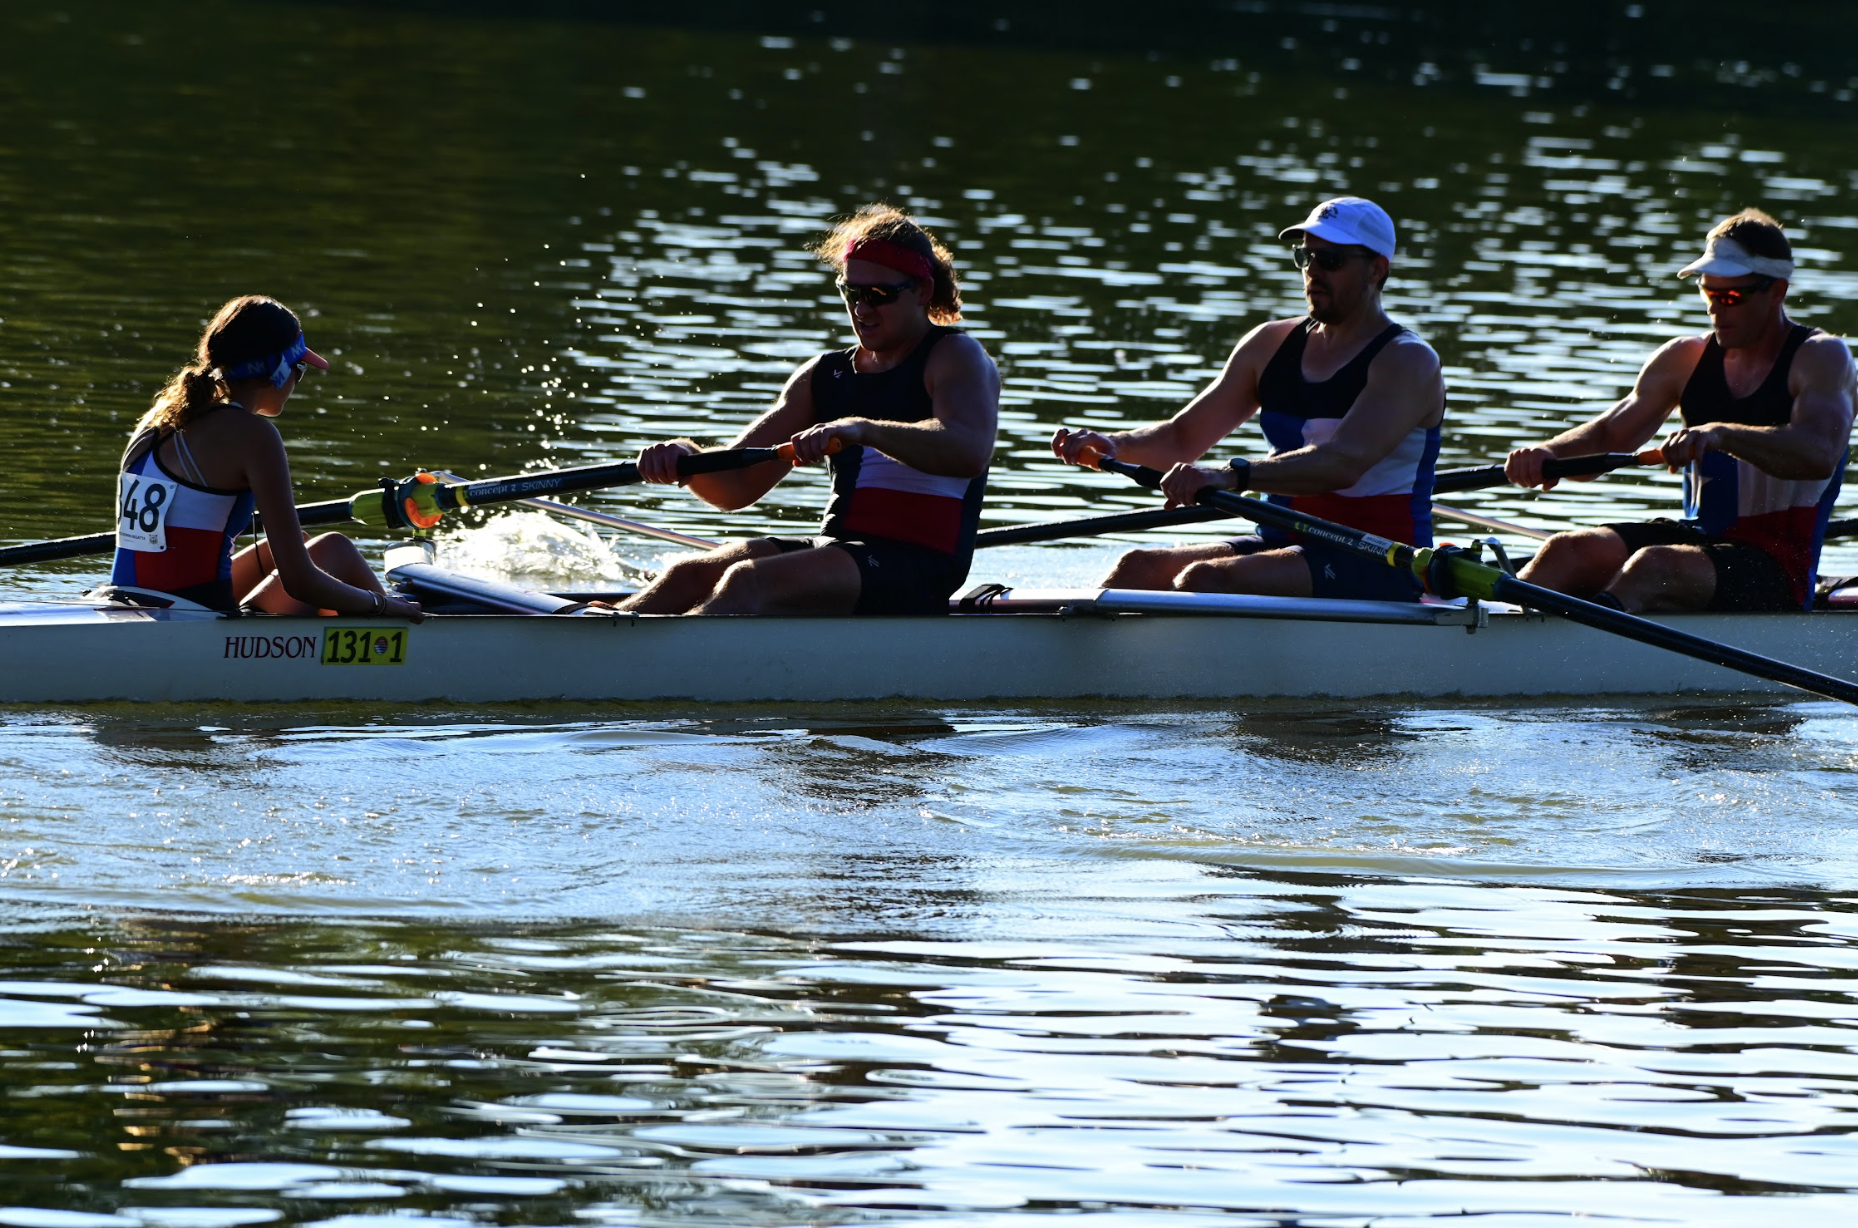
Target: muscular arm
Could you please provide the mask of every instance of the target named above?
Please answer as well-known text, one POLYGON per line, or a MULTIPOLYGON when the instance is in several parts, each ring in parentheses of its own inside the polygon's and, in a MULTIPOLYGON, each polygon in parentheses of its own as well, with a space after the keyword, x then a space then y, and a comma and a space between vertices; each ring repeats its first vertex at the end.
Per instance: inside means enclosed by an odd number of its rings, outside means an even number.
POLYGON ((1811 338, 1797 351, 1789 372, 1789 390, 1794 399, 1789 422, 1778 427, 1712 423, 1677 430, 1663 444, 1666 462, 1675 468, 1710 450, 1725 452, 1772 476, 1788 480, 1817 480, 1832 476, 1847 448, 1854 416, 1854 374, 1851 353, 1842 339, 1824 335, 1811 338))
POLYGON ((831 440, 872 448, 927 474, 966 478, 978 476, 989 464, 996 443, 1000 381, 996 366, 977 341, 959 333, 939 341, 931 353, 924 372, 924 385, 931 398, 933 418, 919 422, 906 423, 851 417, 824 423, 792 435, 796 454, 802 461, 817 459, 831 440))
POLYGON ((1102 451, 1106 442, 1115 458, 1160 469, 1198 459, 1255 414, 1259 406, 1259 380, 1267 364, 1297 320, 1270 321, 1251 330, 1235 346, 1219 376, 1182 409, 1164 422, 1106 435, 1062 428, 1053 437, 1054 454, 1075 464, 1084 448, 1102 451))
MULTIPOLYGON (((732 448, 777 446, 811 423, 814 415, 810 380, 818 358, 803 363, 788 379, 773 405, 725 446, 732 448)), ((683 481, 694 494, 719 510, 735 511, 758 502, 794 467, 786 461, 774 460, 742 469, 694 476, 683 481)), ((677 484, 676 458, 699 450, 690 440, 667 441, 641 450, 637 461, 645 481, 662 484, 677 484)))
POLYGON ((1403 338, 1380 353, 1370 365, 1365 387, 1329 439, 1251 463, 1250 486, 1259 491, 1286 494, 1317 494, 1348 488, 1388 455, 1416 428, 1435 425, 1443 418, 1444 392, 1440 362, 1431 348, 1415 338, 1403 338))
POLYGON ((349 585, 321 570, 309 556, 294 503, 292 482, 283 442, 271 421, 242 413, 233 421, 243 434, 238 446, 243 459, 243 477, 253 494, 255 505, 263 520, 273 562, 287 594, 316 608, 352 614, 372 614, 376 608, 374 592, 349 585))
POLYGON ((1542 462, 1552 457, 1578 456, 1612 452, 1636 452, 1650 440, 1672 413, 1705 345, 1701 339, 1687 336, 1664 344, 1647 360, 1628 395, 1600 415, 1559 434, 1541 444, 1512 450, 1506 462, 1506 474, 1514 485, 1552 487, 1555 483, 1542 480, 1542 462))

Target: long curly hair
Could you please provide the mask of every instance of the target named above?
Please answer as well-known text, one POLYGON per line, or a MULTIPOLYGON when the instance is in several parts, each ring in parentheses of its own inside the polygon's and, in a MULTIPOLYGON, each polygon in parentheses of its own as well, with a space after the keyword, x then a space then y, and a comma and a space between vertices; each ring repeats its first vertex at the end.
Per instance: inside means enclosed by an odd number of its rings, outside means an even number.
POLYGON ((960 290, 950 251, 906 212, 891 205, 873 202, 841 222, 809 248, 822 262, 842 271, 848 244, 865 239, 876 239, 899 245, 928 259, 934 267, 933 290, 927 313, 933 323, 947 325, 961 319, 960 290))

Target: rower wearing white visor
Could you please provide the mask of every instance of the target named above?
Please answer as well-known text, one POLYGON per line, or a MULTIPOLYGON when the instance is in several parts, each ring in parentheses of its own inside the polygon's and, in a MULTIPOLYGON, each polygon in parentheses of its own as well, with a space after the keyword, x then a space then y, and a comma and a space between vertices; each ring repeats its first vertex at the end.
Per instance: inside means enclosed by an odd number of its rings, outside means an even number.
POLYGON ((1826 523, 1840 489, 1854 413, 1854 366, 1845 341, 1794 322, 1785 313, 1785 298, 1795 271, 1790 244, 1775 218, 1748 208, 1711 229, 1703 257, 1679 270, 1678 277, 1696 276, 1712 322, 1711 333, 1670 340, 1649 357, 1630 392, 1609 410, 1539 445, 1515 450, 1505 470, 1517 485, 1553 487, 1542 475, 1548 457, 1639 450, 1679 411, 1682 425, 1661 444, 1665 464, 1684 473, 1684 519, 1610 524, 1557 534, 1544 545, 1519 578, 1635 612, 1693 610, 1781 611, 1811 609, 1826 523))
MULTIPOLYGON (((1070 463, 1089 463, 1090 453, 1163 469, 1168 506, 1191 504, 1202 488, 1265 492, 1273 502, 1393 540, 1423 546, 1431 544, 1431 494, 1446 400, 1438 356, 1424 341, 1385 315, 1381 300, 1396 249, 1394 222, 1379 206, 1356 196, 1321 201, 1304 221, 1281 232, 1302 275, 1309 315, 1260 323, 1238 342, 1219 377, 1168 421, 1116 433, 1064 427, 1052 439, 1053 453, 1070 463), (1257 413, 1270 454, 1208 466, 1196 462, 1257 413)), ((1124 554, 1102 581, 1103 587, 1417 601, 1420 590, 1408 572, 1280 530, 1267 527, 1258 534, 1221 542, 1135 550, 1124 554)))

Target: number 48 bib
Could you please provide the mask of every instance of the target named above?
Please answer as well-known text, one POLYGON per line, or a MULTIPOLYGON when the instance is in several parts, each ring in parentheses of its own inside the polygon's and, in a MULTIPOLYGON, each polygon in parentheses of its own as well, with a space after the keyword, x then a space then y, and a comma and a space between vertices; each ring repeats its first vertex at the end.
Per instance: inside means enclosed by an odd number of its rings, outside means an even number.
POLYGON ((119 498, 119 517, 116 538, 119 547, 142 552, 164 552, 167 548, 166 537, 167 519, 180 488, 178 483, 155 476, 125 472, 120 475, 119 498))

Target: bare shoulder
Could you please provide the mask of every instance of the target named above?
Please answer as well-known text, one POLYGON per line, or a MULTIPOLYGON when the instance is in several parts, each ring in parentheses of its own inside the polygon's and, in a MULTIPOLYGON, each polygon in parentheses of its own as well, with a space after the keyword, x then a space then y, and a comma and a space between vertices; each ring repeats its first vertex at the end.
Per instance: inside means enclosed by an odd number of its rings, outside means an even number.
POLYGON ((1235 347, 1235 353, 1244 353, 1252 351, 1262 351, 1266 357, 1275 353, 1289 335, 1306 322, 1306 317, 1293 317, 1266 321, 1254 327, 1241 337, 1235 347))
POLYGON ((1674 338, 1662 344, 1649 356, 1642 369, 1646 373, 1681 370, 1687 377, 1707 348, 1708 336, 1687 335, 1674 338))
POLYGON ((282 450, 283 442, 279 429, 272 419, 234 407, 216 411, 199 418, 186 428, 190 438, 210 434, 213 439, 243 450, 282 450))
POLYGON ((1794 359, 1793 373, 1803 374, 1820 382, 1843 382, 1852 373, 1853 357, 1847 341, 1843 337, 1822 332, 1805 339, 1794 359))
POLYGON ((1441 360, 1431 345, 1408 329, 1395 336, 1374 359, 1371 367, 1380 367, 1396 377, 1418 380, 1430 380, 1438 377, 1442 370, 1441 360))
POLYGON ((991 372, 995 370, 994 360, 974 337, 964 332, 953 332, 943 336, 929 353, 928 368, 933 372, 948 373, 983 371, 991 372))

